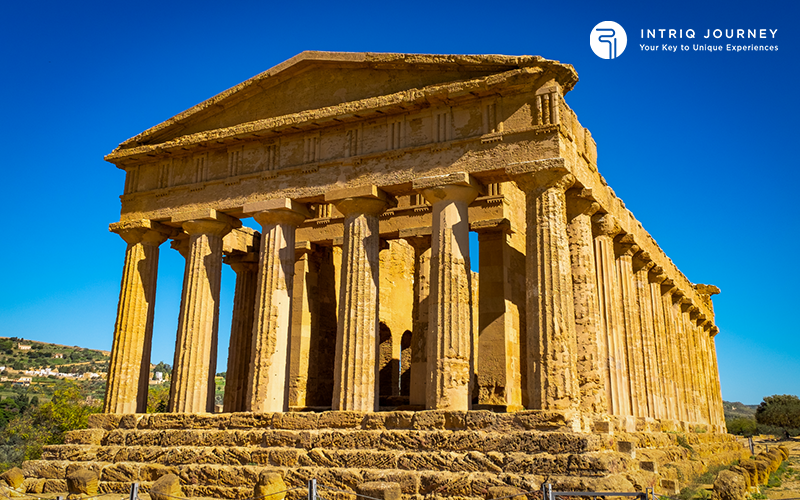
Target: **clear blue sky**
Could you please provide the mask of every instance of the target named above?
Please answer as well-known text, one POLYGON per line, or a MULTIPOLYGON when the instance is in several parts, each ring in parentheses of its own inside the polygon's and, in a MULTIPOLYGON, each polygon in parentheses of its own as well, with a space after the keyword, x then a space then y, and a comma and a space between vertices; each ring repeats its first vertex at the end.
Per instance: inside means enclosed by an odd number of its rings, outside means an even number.
MULTIPOLYGON (((2 143, 0 197, 5 207, 0 235, 0 334, 110 350, 125 244, 106 227, 118 219, 124 173, 102 159, 120 142, 304 50, 446 53, 535 54, 575 65, 581 80, 565 98, 598 142, 600 172, 690 281, 718 285, 723 293, 714 299, 720 331, 717 344, 724 399, 754 404, 770 394, 800 394, 800 333, 796 316, 800 295, 797 284, 798 224, 798 62, 800 7, 789 0, 782 2, 649 2, 249 2, 10 2, 4 5, 0 28, 3 107, 0 134, 2 143), (749 43, 779 45, 778 52, 641 52, 640 29, 695 29, 697 39, 647 40, 650 44, 703 43, 706 29, 778 29, 775 40, 743 40, 749 43), (601 60, 589 48, 589 34, 596 23, 613 19, 627 30, 628 47, 617 60, 601 60)), ((164 245, 161 254, 153 360, 171 363, 183 270, 182 257, 164 245)), ((226 268, 223 279, 219 372, 225 367, 234 275, 226 268)))

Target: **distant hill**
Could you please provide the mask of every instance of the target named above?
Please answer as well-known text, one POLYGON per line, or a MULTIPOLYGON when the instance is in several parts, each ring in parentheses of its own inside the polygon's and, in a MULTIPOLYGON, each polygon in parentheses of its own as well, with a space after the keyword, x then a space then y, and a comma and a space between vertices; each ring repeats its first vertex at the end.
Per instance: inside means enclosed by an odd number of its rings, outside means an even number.
POLYGON ((15 337, 0 337, 0 364, 9 372, 44 369, 49 368, 60 373, 70 373, 78 375, 89 372, 98 373, 107 373, 110 356, 109 352, 79 347, 48 343, 15 337))
POLYGON ((755 419, 756 408, 757 409, 759 405, 748 405, 738 402, 731 402, 723 401, 724 415, 726 419, 739 418, 746 418, 755 419))

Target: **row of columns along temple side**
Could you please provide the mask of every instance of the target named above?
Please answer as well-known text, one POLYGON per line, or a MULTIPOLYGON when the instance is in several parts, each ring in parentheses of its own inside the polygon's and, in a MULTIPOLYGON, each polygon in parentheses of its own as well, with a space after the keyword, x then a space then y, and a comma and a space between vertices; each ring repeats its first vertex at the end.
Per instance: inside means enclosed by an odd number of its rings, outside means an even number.
MULTIPOLYGON (((524 193, 525 224, 523 274, 512 271, 515 255, 503 226, 479 231, 478 316, 473 309, 474 276, 470 269, 468 206, 487 189, 467 172, 415 179, 413 188, 429 207, 428 229, 400 234, 414 251, 413 331, 409 359, 401 363, 411 382, 404 385, 410 408, 452 410, 487 408, 511 411, 526 409, 567 410, 705 424, 721 431, 724 424, 714 343, 717 328, 596 201, 562 165, 532 162, 506 167, 507 180, 489 188, 499 193, 506 184, 524 193), (507 298, 521 296, 512 315, 507 298)), ((327 191, 324 199, 342 215, 343 237, 328 247, 296 239, 297 227, 313 217, 311 206, 286 198, 243 204, 240 217, 252 217, 261 227, 260 233, 242 227, 239 218, 211 209, 182 213, 167 221, 118 222, 110 226, 127 244, 104 411, 110 413, 142 413, 146 409, 159 248, 168 239, 186 260, 169 403, 169 412, 213 412, 214 399, 221 272, 224 262, 237 274, 223 411, 283 412, 298 404, 291 392, 294 377, 321 358, 300 330, 309 325, 308 315, 318 314, 320 297, 310 297, 305 281, 313 278, 309 270, 315 255, 333 256, 339 275, 331 391, 322 405, 337 410, 378 411, 381 392, 379 381, 379 257, 383 242, 378 223, 396 200, 377 185, 327 191), (243 251, 225 251, 226 239, 233 235, 251 242, 243 251)))

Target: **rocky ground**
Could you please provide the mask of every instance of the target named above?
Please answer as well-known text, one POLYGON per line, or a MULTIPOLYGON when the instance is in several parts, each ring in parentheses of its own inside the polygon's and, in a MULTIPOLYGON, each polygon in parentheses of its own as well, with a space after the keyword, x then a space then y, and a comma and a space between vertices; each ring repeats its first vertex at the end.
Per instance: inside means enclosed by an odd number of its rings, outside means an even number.
POLYGON ((781 444, 785 445, 790 450, 789 463, 787 471, 783 476, 781 486, 770 488, 761 487, 763 492, 770 500, 780 500, 800 498, 800 438, 795 438, 788 440, 774 441, 770 439, 759 440, 755 440, 757 453, 765 448, 781 444))

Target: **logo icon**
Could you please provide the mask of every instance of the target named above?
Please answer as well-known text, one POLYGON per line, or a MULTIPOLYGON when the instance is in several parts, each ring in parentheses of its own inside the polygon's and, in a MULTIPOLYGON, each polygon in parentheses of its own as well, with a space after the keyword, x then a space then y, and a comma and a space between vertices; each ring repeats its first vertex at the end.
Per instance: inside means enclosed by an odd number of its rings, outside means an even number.
POLYGON ((627 36, 625 30, 618 23, 611 21, 603 21, 596 25, 593 29, 590 35, 590 46, 596 55, 604 59, 613 59, 622 54, 626 47, 627 43, 627 36))

